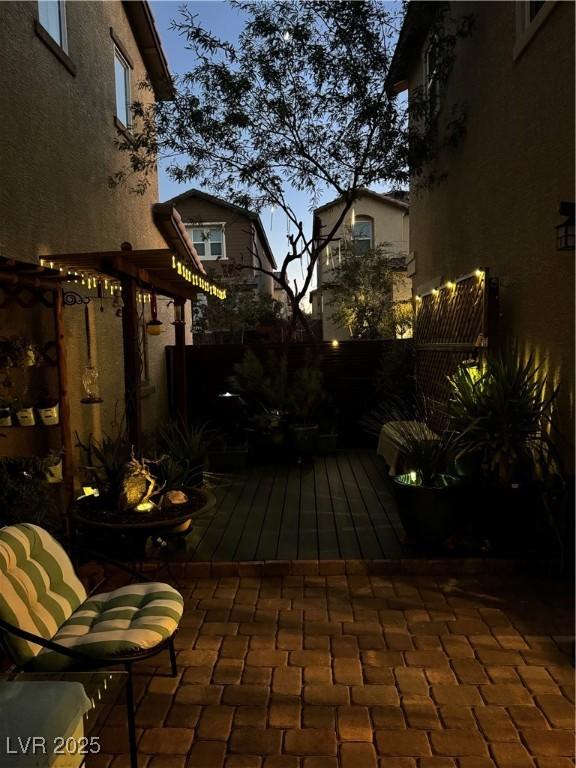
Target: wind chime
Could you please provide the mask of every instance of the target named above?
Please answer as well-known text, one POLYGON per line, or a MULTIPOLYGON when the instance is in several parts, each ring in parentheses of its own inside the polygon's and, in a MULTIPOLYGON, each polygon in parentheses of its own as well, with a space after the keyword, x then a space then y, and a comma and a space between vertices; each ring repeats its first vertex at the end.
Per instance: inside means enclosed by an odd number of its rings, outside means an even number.
POLYGON ((85 397, 81 399, 81 403, 90 405, 104 402, 99 395, 99 373, 97 368, 93 363, 92 359, 91 332, 91 317, 88 305, 84 307, 85 330, 87 354, 87 359, 82 376, 82 383, 85 393, 85 397))

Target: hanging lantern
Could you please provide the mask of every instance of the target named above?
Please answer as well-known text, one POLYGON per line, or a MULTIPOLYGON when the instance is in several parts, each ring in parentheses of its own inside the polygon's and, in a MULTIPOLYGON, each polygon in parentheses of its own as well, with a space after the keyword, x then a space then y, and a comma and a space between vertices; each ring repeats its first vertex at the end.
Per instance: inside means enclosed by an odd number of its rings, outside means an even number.
POLYGON ((159 336, 163 331, 163 323, 157 319, 157 300, 156 293, 153 291, 150 297, 151 319, 146 326, 146 333, 153 336, 159 336))
POLYGON ((85 393, 85 397, 81 399, 81 403, 90 405, 104 402, 99 395, 99 373, 97 367, 93 365, 92 361, 91 346, 91 319, 88 305, 84 307, 85 319, 85 328, 87 351, 87 361, 82 374, 82 383, 85 393))

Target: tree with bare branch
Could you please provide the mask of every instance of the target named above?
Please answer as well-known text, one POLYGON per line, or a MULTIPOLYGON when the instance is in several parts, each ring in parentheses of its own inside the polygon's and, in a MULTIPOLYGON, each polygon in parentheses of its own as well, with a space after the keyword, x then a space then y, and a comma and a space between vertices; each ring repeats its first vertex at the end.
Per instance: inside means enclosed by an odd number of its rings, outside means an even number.
MULTIPOLYGON (((235 45, 202 28, 190 10, 184 7, 172 27, 185 37, 192 61, 191 70, 178 79, 176 100, 147 106, 135 103, 133 135, 120 144, 129 157, 129 169, 116 176, 116 182, 127 180, 135 172, 139 183, 144 186, 157 158, 168 158, 168 174, 178 182, 194 182, 236 204, 255 211, 271 208, 283 210, 288 222, 287 249, 279 270, 275 272, 254 252, 254 265, 245 267, 271 276, 288 295, 294 326, 309 327, 300 303, 309 291, 318 257, 345 220, 360 190, 377 184, 402 185, 408 181, 409 147, 407 103, 387 93, 385 83, 402 15, 402 5, 369 0, 351 2, 274 0, 270 2, 232 0, 232 5, 244 14, 245 25, 235 45), (291 191, 307 194, 312 210, 324 195, 341 197, 344 204, 335 223, 314 238, 290 204, 291 191), (298 263, 302 266, 301 281, 291 280, 290 267, 298 263)), ((420 140, 419 147, 423 156, 433 144, 420 140)))

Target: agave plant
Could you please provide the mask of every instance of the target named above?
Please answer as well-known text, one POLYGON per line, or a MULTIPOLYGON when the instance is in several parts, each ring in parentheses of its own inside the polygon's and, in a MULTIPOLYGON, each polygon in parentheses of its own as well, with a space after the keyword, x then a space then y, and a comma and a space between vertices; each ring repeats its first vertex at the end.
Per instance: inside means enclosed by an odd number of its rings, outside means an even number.
POLYGON ((528 473, 533 476, 535 468, 546 457, 551 460, 553 447, 548 437, 551 424, 551 408, 558 389, 551 390, 542 366, 536 364, 533 354, 523 360, 515 346, 491 355, 490 354, 482 371, 461 366, 449 380, 451 392, 449 403, 450 428, 458 434, 456 457, 473 456, 478 458, 486 475, 504 482, 513 482, 528 473))

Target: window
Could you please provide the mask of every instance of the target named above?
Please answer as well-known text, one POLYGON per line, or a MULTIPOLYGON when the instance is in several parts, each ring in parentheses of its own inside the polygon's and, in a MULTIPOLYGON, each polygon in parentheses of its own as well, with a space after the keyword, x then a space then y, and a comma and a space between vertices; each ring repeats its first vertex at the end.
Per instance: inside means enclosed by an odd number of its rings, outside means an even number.
POLYGON ((433 38, 425 53, 425 87, 428 110, 428 118, 431 122, 435 118, 439 110, 440 83, 439 74, 439 61, 438 40, 433 38))
POLYGON ((39 0, 38 4, 39 16, 39 21, 41 25, 55 42, 64 50, 67 51, 66 19, 65 18, 65 3, 61 0, 39 0))
POLYGON ((367 253, 373 246, 373 236, 372 221, 369 219, 364 219, 357 216, 352 229, 352 237, 354 245, 354 249, 356 253, 367 253))
POLYGON ((341 264, 341 239, 337 238, 330 241, 330 242, 326 247, 324 252, 325 254, 325 266, 329 268, 341 264))
POLYGON ((126 128, 130 128, 132 123, 130 81, 130 66, 122 54, 116 46, 114 53, 115 79, 116 99, 116 117, 126 128))
POLYGON ((544 26, 548 17, 559 4, 556 0, 521 0, 514 4, 516 19, 516 38, 513 53, 513 59, 517 60, 544 26))
POLYGON ((528 3, 528 19, 530 23, 534 20, 536 16, 543 7, 544 5, 544 0, 531 0, 528 3))
POLYGON ((224 226, 221 224, 206 224, 204 225, 188 225, 187 228, 191 235, 194 246, 201 259, 208 260, 221 260, 226 258, 225 250, 224 231, 224 226))

